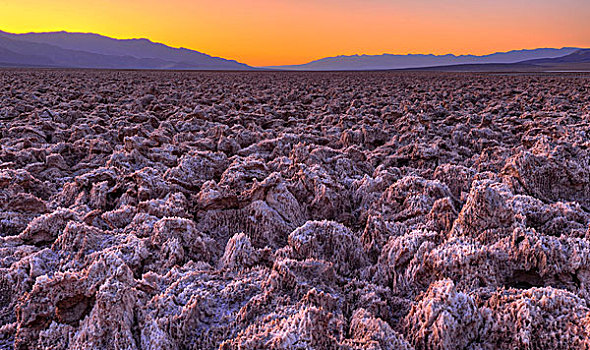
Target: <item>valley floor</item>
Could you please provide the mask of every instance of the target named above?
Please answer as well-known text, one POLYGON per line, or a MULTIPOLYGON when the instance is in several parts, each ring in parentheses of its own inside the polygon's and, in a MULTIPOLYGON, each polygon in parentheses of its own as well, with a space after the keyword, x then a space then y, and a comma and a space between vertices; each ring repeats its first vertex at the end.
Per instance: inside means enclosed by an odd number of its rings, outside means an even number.
POLYGON ((305 73, 257 72, 165 72, 160 71, 0 70, 0 349, 584 349, 590 348, 590 74, 536 74, 504 75, 413 72, 305 73))

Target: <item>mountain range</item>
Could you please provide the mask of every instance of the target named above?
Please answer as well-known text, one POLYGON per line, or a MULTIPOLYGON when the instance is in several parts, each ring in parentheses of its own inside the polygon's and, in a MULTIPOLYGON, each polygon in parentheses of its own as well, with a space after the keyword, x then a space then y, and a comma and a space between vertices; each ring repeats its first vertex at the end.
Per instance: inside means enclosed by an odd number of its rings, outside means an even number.
POLYGON ((192 50, 181 48, 174 48, 145 39, 115 39, 93 33, 75 33, 61 32, 14 34, 0 31, 0 66, 9 67, 44 67, 79 68, 143 69, 240 70, 249 70, 254 68, 245 64, 232 60, 212 56, 192 50))
POLYGON ((475 64, 463 64, 406 69, 405 70, 439 71, 456 72, 569 72, 590 72, 590 49, 579 49, 567 55, 553 58, 545 58, 528 60, 514 63, 497 63, 475 64))
POLYGON ((500 52, 487 55, 478 56, 474 55, 459 55, 447 54, 443 55, 421 54, 396 55, 392 54, 372 55, 359 55, 328 57, 313 61, 305 64, 267 67, 269 68, 285 70, 319 71, 362 70, 379 70, 404 69, 472 64, 510 64, 537 59, 551 59, 565 56, 575 52, 580 48, 568 47, 558 49, 554 48, 543 48, 528 50, 517 50, 506 52, 500 52))
POLYGON ((298 71, 344 71, 367 70, 406 70, 410 69, 446 71, 536 71, 559 70, 590 70, 590 50, 572 47, 556 48, 544 48, 493 53, 488 55, 443 55, 419 54, 397 55, 393 54, 340 56, 324 58, 300 65, 274 66, 257 68, 233 60, 212 56, 196 51, 184 48, 174 48, 145 39, 116 39, 92 33, 81 33, 59 32, 14 34, 0 31, 0 67, 92 68, 121 69, 217 70, 256 70, 260 69, 298 71))

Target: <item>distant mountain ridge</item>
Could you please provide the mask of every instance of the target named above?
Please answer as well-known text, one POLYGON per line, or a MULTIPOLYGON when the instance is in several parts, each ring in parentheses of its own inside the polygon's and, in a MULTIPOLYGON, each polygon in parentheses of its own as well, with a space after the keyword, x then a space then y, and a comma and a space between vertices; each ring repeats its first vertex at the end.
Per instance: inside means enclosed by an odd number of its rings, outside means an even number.
POLYGON ((454 72, 590 72, 590 49, 579 49, 567 55, 553 58, 546 58, 527 60, 514 63, 496 63, 474 64, 464 64, 401 69, 403 70, 439 71, 454 72))
POLYGON ((403 69, 466 64, 498 64, 515 63, 535 59, 548 59, 560 57, 571 54, 580 49, 573 47, 566 47, 562 48, 547 48, 516 50, 505 52, 500 52, 481 56, 473 55, 459 55, 447 54, 443 55, 421 54, 395 55, 397 54, 340 56, 324 58, 300 65, 272 66, 267 68, 289 70, 309 71, 350 70, 376 70, 403 69))
POLYGON ((145 39, 116 39, 97 34, 89 33, 54 32, 14 34, 0 31, 0 67, 95 68, 118 69, 159 69, 182 70, 256 70, 265 69, 295 71, 347 71, 370 70, 404 70, 408 69, 454 71, 539 71, 552 69, 557 70, 590 70, 589 50, 572 47, 528 49, 494 53, 486 55, 459 55, 407 54, 359 55, 328 57, 300 65, 277 66, 256 68, 233 60, 215 57, 196 51, 184 48, 175 48, 145 39))
POLYGON ((540 65, 546 64, 569 63, 590 63, 590 49, 581 49, 573 52, 567 55, 554 58, 547 58, 531 60, 525 61, 526 63, 540 65))
POLYGON ((144 69, 180 69, 219 70, 249 70, 254 68, 236 61, 212 56, 196 51, 183 48, 174 48, 145 39, 116 39, 92 33, 79 33, 59 32, 14 34, 0 31, 0 66, 11 67, 45 67, 78 68, 144 69))

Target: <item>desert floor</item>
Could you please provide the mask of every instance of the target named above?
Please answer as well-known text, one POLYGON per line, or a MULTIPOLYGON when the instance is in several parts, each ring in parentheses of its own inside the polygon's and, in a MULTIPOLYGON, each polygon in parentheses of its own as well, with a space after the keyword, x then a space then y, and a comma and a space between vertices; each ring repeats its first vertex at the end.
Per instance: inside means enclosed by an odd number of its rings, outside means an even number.
POLYGON ((468 74, 367 72, 351 73, 236 73, 43 70, 0 70, 0 349, 574 349, 590 348, 590 74, 468 74))

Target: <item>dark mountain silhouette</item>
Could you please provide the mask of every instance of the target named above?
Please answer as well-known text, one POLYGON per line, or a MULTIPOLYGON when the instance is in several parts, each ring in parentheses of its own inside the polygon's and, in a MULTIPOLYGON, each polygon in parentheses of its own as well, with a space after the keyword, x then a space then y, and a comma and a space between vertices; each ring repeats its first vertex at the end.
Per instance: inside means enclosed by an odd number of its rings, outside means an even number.
POLYGON ((415 68, 439 66, 448 66, 462 64, 483 64, 490 63, 499 64, 514 63, 534 59, 554 58, 570 54, 580 49, 578 48, 566 47, 561 49, 551 48, 543 48, 528 50, 519 50, 503 52, 480 56, 472 55, 428 55, 420 54, 398 55, 389 54, 377 55, 360 55, 331 57, 325 58, 300 65, 281 66, 267 67, 271 68, 289 70, 317 70, 321 71, 330 70, 375 70, 398 69, 415 68))
POLYGON ((253 68, 244 64, 231 60, 211 56, 192 50, 181 48, 174 48, 144 39, 133 39, 119 40, 95 34, 73 33, 62 32, 46 33, 13 34, 0 31, 0 66, 21 67, 31 67, 103 68, 122 69, 191 69, 214 70, 248 70, 253 68))
MULTIPOLYGON (((47 67, 72 68, 145 69, 206 70, 243 70, 258 69, 235 61, 212 56, 184 48, 174 48, 145 39, 115 39, 96 34, 60 32, 15 34, 0 31, 0 67, 47 67)), ((279 70, 309 70, 313 71, 348 70, 374 70, 407 69, 450 71, 536 71, 559 70, 590 70, 590 49, 583 49, 567 47, 561 49, 549 48, 503 52, 480 56, 470 55, 424 55, 420 54, 400 55, 363 55, 328 57, 302 65, 266 67, 279 70)))
POLYGON ((550 58, 527 60, 515 63, 499 64, 465 64, 445 66, 439 66, 415 68, 403 69, 404 70, 442 71, 455 72, 525 72, 578 71, 590 71, 590 49, 579 49, 570 54, 554 58, 550 58))
POLYGON ((590 62, 590 49, 580 49, 570 54, 561 57, 530 60, 526 61, 526 63, 539 65, 548 64, 552 65, 562 63, 586 63, 590 62))

